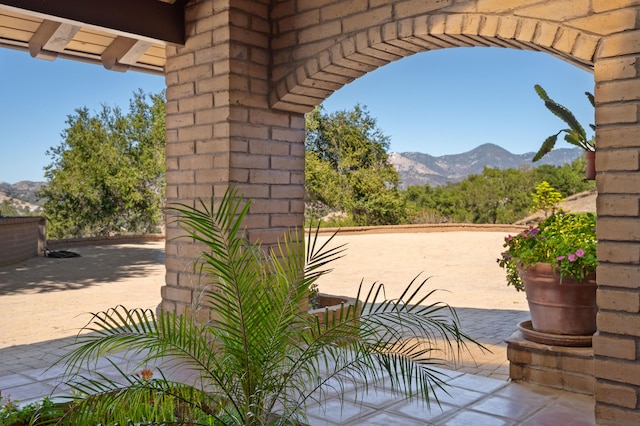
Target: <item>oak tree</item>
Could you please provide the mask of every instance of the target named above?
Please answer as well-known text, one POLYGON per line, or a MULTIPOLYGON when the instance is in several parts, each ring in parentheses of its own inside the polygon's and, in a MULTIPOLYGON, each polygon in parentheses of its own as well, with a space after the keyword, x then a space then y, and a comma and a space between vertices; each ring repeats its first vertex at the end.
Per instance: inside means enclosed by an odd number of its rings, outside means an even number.
POLYGON ((162 221, 162 211, 164 203, 165 145, 165 108, 164 93, 148 95, 139 90, 130 101, 128 110, 125 114, 120 108, 103 105, 99 112, 91 113, 86 107, 77 109, 67 120, 67 128, 63 131, 61 144, 46 151, 53 161, 45 168, 46 184, 38 194, 45 199, 44 212, 48 222, 47 229, 50 238, 82 237, 145 233, 153 232, 162 221))

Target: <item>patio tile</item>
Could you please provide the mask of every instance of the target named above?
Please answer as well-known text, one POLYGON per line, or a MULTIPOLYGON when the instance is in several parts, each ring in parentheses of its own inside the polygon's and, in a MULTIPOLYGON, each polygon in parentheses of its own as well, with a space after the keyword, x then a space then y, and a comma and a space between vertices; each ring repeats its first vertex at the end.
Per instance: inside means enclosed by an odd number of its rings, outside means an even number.
POLYGON ((560 392, 554 389, 542 387, 543 386, 528 385, 524 385, 516 383, 513 383, 505 387, 492 394, 494 395, 522 401, 526 400, 532 404, 547 404, 558 398, 560 392))
POLYGON ((490 393, 506 386, 508 384, 503 381, 469 374, 465 374, 454 379, 447 383, 452 386, 463 388, 479 392, 490 393))
POLYGON ((442 379, 447 382, 458 377, 462 376, 464 373, 459 371, 445 368, 437 367, 431 367, 430 369, 439 374, 440 374, 442 379))
POLYGON ((474 402, 486 396, 486 394, 462 388, 456 387, 446 388, 448 394, 442 391, 437 393, 438 400, 442 403, 453 405, 458 407, 462 407, 474 402))
POLYGON ((3 397, 10 397, 14 401, 18 402, 22 405, 42 399, 43 397, 51 394, 54 388, 51 386, 43 382, 32 382, 27 384, 10 388, 3 392, 3 397))
POLYGON ((371 388, 367 391, 360 389, 356 389, 344 394, 344 400, 350 402, 357 404, 363 404, 376 409, 380 409, 394 403, 406 398, 405 396, 395 393, 388 389, 371 388))
POLYGON ((65 366, 60 364, 54 366, 25 371, 24 374, 37 380, 45 381, 54 378, 58 378, 64 376, 65 366))
MULTIPOLYGON (((336 377, 331 377, 323 384, 322 388, 322 392, 329 394, 341 393, 342 394, 347 393, 356 389, 357 388, 361 388, 362 384, 358 382, 356 383, 352 380, 347 378, 345 379, 339 379, 336 377)), ((370 386, 370 390, 374 387, 370 386)))
POLYGON ((325 401, 322 405, 317 404, 309 405, 307 409, 307 415, 313 419, 312 426, 320 425, 345 424, 353 420, 360 419, 369 415, 375 412, 373 408, 360 404, 345 401, 341 402, 339 399, 334 397, 325 401))
POLYGON ((432 403, 428 406, 425 401, 414 401, 405 400, 389 407, 384 410, 386 412, 393 413, 404 416, 407 416, 420 421, 426 422, 430 422, 442 417, 442 416, 455 411, 458 408, 453 405, 432 403))
POLYGON ((590 426, 595 425, 594 402, 591 396, 570 394, 566 394, 561 398, 557 398, 530 417, 523 424, 528 426, 530 425, 553 426, 561 424, 568 426, 590 426))
POLYGON ((576 410, 566 411, 568 410, 555 406, 550 407, 546 407, 522 423, 523 426, 555 426, 559 425, 568 426, 594 426, 596 425, 593 411, 589 412, 576 412, 576 410))
POLYGON ((5 393, 8 388, 24 385, 33 382, 32 378, 21 374, 12 374, 6 376, 0 377, 0 391, 5 393))
POLYGON ((498 396, 491 396, 477 403, 471 405, 469 408, 473 410, 514 420, 520 421, 525 419, 539 409, 539 405, 535 403, 530 403, 526 400, 515 400, 498 396))
MULTIPOLYGON (((457 426, 503 426, 514 425, 513 422, 486 414, 472 411, 462 411, 452 416, 435 423, 436 425, 457 426)), ((559 426, 559 424, 554 425, 559 426)))
POLYGON ((412 426, 422 426, 425 424, 423 421, 412 419, 392 413, 390 413, 383 411, 378 411, 371 415, 348 424, 344 424, 341 426, 358 426, 362 425, 373 426, 389 426, 393 425, 412 426))

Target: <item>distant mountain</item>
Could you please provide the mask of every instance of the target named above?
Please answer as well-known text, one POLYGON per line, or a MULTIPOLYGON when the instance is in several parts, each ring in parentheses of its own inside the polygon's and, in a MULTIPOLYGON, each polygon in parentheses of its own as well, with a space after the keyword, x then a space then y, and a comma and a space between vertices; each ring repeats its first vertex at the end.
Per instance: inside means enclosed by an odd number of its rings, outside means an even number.
POLYGON ((0 182, 0 203, 8 199, 21 214, 37 212, 41 211, 43 200, 38 199, 36 193, 44 184, 44 182, 21 181, 13 184, 11 184, 4 182, 0 182))
MULTIPOLYGON (((580 148, 568 149, 557 149, 553 150, 536 163, 532 163, 534 152, 523 154, 513 154, 498 145, 487 143, 465 153, 440 156, 434 156, 424 153, 416 152, 390 153, 390 162, 399 172, 403 189, 409 186, 428 184, 432 186, 441 186, 451 182, 457 182, 463 180, 470 174, 481 174, 485 166, 499 169, 516 168, 523 166, 532 167, 547 164, 558 166, 572 162, 584 153, 580 148)), ((43 201, 37 198, 35 194, 46 182, 21 181, 13 184, 0 182, 0 203, 7 198, 22 212, 27 206, 31 212, 40 211, 43 201)))
POLYGON ((432 156, 428 154, 416 152, 390 153, 390 163, 398 170, 401 180, 401 188, 418 185, 442 186, 448 183, 461 181, 471 174, 481 174, 485 166, 500 169, 517 168, 523 166, 535 167, 545 164, 559 166, 570 163, 581 156, 583 152, 580 148, 566 149, 556 149, 545 155, 540 161, 533 163, 532 159, 535 153, 513 154, 505 149, 494 144, 487 143, 479 146, 470 151, 459 154, 439 156, 432 156))

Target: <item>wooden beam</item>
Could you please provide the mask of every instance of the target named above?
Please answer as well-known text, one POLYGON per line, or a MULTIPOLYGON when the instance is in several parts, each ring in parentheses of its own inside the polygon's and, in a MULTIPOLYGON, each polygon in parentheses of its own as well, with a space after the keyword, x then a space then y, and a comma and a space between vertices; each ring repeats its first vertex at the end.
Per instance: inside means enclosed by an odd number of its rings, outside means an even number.
POLYGON ((80 27, 53 21, 45 20, 38 28, 32 37, 29 41, 29 51, 32 57, 51 60, 56 58, 58 52, 62 52, 80 28, 80 27))
POLYGON ((136 64, 138 59, 151 47, 152 43, 145 41, 118 36, 113 41, 105 50, 101 57, 103 64, 106 69, 118 71, 127 71, 129 65, 136 64))
POLYGON ((18 12, 29 13, 47 19, 68 21, 73 24, 90 25, 104 29, 113 30, 122 34, 144 39, 148 41, 170 43, 184 45, 185 41, 185 19, 184 10, 185 0, 179 0, 172 4, 156 0, 0 0, 0 7, 16 8, 18 12))

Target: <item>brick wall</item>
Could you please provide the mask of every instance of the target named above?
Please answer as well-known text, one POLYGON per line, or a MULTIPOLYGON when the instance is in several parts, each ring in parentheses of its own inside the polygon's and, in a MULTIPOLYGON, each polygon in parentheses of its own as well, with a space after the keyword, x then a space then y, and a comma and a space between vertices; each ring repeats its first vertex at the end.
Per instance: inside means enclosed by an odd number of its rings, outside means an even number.
POLYGON ((12 217, 10 218, 0 218, 0 266, 3 266, 19 262, 26 259, 40 255, 43 253, 45 241, 45 219, 42 217, 12 217))
MULTIPOLYGON (((594 340, 596 418, 602 424, 640 424, 640 270, 640 102, 638 0, 399 0, 395 1, 313 0, 215 0, 195 0, 187 3, 187 46, 167 48, 167 195, 169 203, 178 201, 192 205, 198 197, 209 198, 220 194, 229 183, 235 183, 254 202, 247 224, 251 237, 272 244, 286 227, 302 225, 304 185, 304 113, 353 80, 385 64, 419 52, 460 46, 517 48, 548 53, 595 74, 598 204, 599 269, 598 274, 600 313, 598 320, 599 333, 594 340)), ((198 284, 191 261, 200 249, 187 240, 173 240, 181 231, 169 222, 167 228, 167 276, 162 308, 183 312, 189 309, 198 284)))
POLYGON ((603 9, 603 16, 595 15, 589 1, 528 1, 490 0, 469 2, 457 1, 399 1, 355 2, 349 1, 319 2, 299 0, 278 2, 271 14, 274 20, 272 90, 270 95, 271 103, 274 108, 300 112, 307 112, 345 84, 383 65, 416 53, 452 47, 495 47, 531 50, 550 53, 584 69, 592 71, 594 57, 602 31, 622 31, 635 27, 634 17, 627 12, 624 7, 596 1, 598 8, 603 9))
MULTIPOLYGON (((640 131, 638 102, 640 98, 640 75, 637 65, 640 61, 640 49, 637 43, 640 31, 633 30, 603 38, 595 65, 596 96, 597 151, 596 164, 598 193, 598 256, 600 263, 597 271, 598 289, 597 299, 599 310, 597 322, 598 332, 594 337, 596 417, 602 424, 640 424, 640 316, 640 131)), ((634 10, 629 14, 636 16, 638 11, 634 10)))
MULTIPOLYGON (((268 99, 270 72, 268 2, 216 1, 190 1, 186 11, 188 40, 184 47, 167 48, 166 84, 167 89, 167 203, 181 202, 192 205, 199 199, 209 200, 213 197, 220 197, 229 183, 235 184, 242 193, 253 202, 245 223, 250 238, 268 245, 276 242, 287 229, 302 226, 304 210, 304 118, 301 114, 270 109, 268 99)), ((167 265, 166 285, 162 291, 164 309, 182 312, 191 309, 200 284, 194 270, 193 260, 202 248, 189 240, 177 238, 184 234, 173 222, 173 217, 170 213, 167 217, 167 265)))

